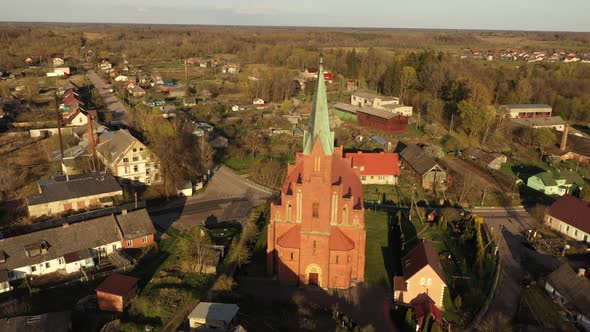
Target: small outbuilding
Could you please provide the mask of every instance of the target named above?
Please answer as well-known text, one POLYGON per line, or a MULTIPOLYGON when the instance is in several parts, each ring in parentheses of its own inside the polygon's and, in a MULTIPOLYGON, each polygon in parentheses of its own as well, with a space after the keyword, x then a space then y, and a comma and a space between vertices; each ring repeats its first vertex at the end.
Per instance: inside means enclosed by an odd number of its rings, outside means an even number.
POLYGON ((229 331, 235 324, 235 317, 240 308, 235 304, 230 304, 206 302, 200 302, 188 316, 190 331, 229 331))
POLYGON ((132 277, 115 273, 113 273, 106 278, 96 289, 99 310, 110 311, 123 312, 125 308, 130 304, 131 299, 137 295, 138 291, 138 283, 139 279, 132 277))

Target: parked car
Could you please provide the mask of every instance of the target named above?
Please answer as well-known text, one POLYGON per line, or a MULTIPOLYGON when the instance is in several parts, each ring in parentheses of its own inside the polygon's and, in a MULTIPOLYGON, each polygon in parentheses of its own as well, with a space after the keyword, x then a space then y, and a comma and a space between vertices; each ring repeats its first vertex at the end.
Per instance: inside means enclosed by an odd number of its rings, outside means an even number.
POLYGON ((527 241, 522 241, 522 244, 527 248, 531 250, 537 250, 537 247, 531 243, 527 241))

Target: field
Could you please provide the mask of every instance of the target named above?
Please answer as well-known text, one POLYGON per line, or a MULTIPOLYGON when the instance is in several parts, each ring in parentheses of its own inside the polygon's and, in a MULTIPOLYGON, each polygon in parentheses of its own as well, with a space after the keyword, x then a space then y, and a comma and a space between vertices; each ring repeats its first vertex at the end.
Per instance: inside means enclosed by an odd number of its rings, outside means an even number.
POLYGON ((387 213, 379 211, 378 212, 366 210, 365 215, 366 238, 367 238, 366 244, 365 279, 367 283, 379 285, 387 288, 391 288, 393 273, 393 268, 394 260, 392 256, 393 251, 391 247, 389 238, 390 234, 389 218, 387 213))

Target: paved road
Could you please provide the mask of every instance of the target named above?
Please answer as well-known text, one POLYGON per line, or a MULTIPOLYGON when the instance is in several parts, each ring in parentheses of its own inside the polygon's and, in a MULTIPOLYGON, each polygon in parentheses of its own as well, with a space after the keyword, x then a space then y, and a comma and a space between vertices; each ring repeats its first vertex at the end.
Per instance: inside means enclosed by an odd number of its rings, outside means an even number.
POLYGON ((557 259, 528 249, 522 245, 523 236, 528 230, 533 228, 535 221, 524 208, 475 208, 473 212, 485 218, 486 223, 490 229, 494 237, 499 240, 499 253, 502 260, 502 269, 499 284, 492 302, 483 320, 489 319, 495 313, 500 313, 512 319, 516 314, 522 293, 520 283, 527 274, 522 265, 524 261, 530 259, 550 270, 557 268, 561 264, 557 259))
POLYGON ((106 84, 104 80, 97 75, 93 70, 87 70, 86 74, 91 81, 101 97, 103 98, 107 110, 111 112, 113 121, 121 121, 122 125, 127 123, 127 115, 128 109, 119 99, 113 92, 109 92, 110 85, 106 84))
POLYGON ((215 222, 230 221, 243 222, 250 209, 270 197, 272 193, 252 183, 241 175, 237 174, 223 165, 215 173, 203 193, 190 197, 185 200, 176 200, 161 207, 149 207, 153 221, 166 230, 170 226, 181 229, 189 229, 198 225, 207 219, 215 222))

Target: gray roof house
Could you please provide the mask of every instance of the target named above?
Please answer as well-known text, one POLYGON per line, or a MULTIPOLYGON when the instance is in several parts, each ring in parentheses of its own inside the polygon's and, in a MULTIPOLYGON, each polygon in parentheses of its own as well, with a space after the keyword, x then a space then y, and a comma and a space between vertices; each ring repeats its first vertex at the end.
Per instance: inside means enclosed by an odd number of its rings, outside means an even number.
POLYGON ((499 170, 503 164, 507 162, 507 157, 499 153, 489 153, 474 147, 468 147, 463 151, 463 155, 473 160, 482 166, 495 170, 499 170))
POLYGON ((582 326, 585 331, 590 330, 590 281, 585 275, 585 270, 581 268, 577 274, 569 264, 565 263, 558 268, 546 277, 545 290, 556 300, 562 304, 572 314, 574 323, 579 326, 582 326))
POLYGON ((408 167, 422 179, 422 185, 424 189, 431 190, 446 190, 446 186, 447 174, 430 155, 417 145, 409 143, 399 153, 402 161, 402 165, 408 167))
POLYGON ((111 174, 95 173, 90 173, 68 176, 55 176, 51 178, 37 181, 38 189, 40 193, 28 196, 26 200, 30 217, 35 218, 54 215, 70 211, 76 211, 102 207, 104 206, 104 198, 109 198, 112 206, 112 199, 123 194, 123 189, 111 174))

